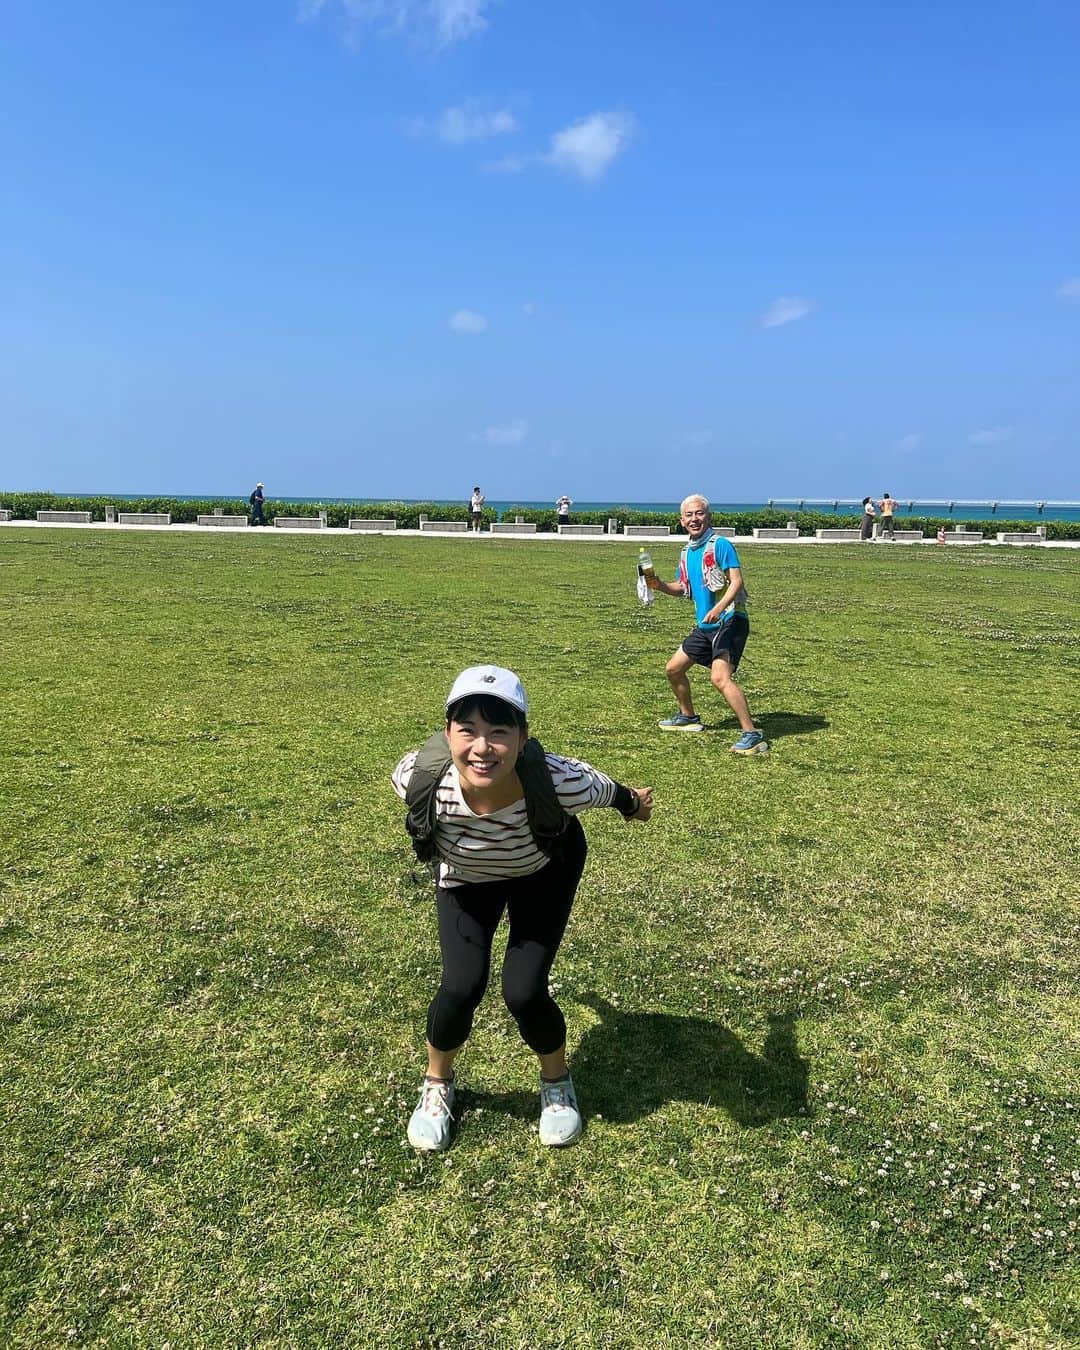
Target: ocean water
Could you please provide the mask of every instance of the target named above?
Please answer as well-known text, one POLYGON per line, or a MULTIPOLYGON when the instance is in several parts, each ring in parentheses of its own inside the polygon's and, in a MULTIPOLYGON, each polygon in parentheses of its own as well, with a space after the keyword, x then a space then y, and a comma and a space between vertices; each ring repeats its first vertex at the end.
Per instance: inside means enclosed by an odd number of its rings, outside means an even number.
MULTIPOLYGON (((950 516, 958 520, 978 520, 989 519, 1080 522, 1080 502, 998 501, 950 501, 946 499, 897 499, 897 519, 907 516, 950 516)), ((731 502, 712 500, 713 511, 754 511, 770 508, 793 511, 803 509, 848 516, 859 513, 860 499, 774 499, 755 502, 731 502)), ((618 513, 619 509, 676 513, 680 503, 670 501, 620 502, 575 500, 571 511, 618 513)), ((290 496, 279 498, 271 490, 267 498, 299 504, 374 505, 390 499, 386 498, 322 497, 290 496)), ((121 500, 136 500, 150 496, 169 496, 179 501, 218 499, 226 495, 220 493, 182 494, 149 493, 103 494, 121 500)), ((515 506, 533 509, 553 509, 553 501, 519 500, 513 501, 487 500, 485 505, 501 516, 515 506)), ((405 503, 428 502, 440 505, 460 505, 464 513, 466 501, 425 498, 405 498, 405 503)), ((246 501, 247 492, 237 498, 246 501)))

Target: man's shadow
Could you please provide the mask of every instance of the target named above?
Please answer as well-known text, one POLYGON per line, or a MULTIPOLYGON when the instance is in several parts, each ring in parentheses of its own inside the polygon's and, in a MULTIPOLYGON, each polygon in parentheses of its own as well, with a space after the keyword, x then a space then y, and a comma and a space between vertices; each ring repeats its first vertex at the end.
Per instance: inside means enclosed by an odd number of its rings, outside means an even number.
MULTIPOLYGON (((634 1122, 670 1101, 685 1101, 720 1107, 740 1126, 748 1128, 807 1113, 808 1064, 798 1053, 794 1014, 768 1016, 768 1030, 760 1055, 754 1054, 725 1026, 702 1018, 661 1013, 621 1011, 597 995, 579 1000, 599 1014, 601 1022, 587 1031, 572 1058, 572 1070, 587 1116, 598 1114, 615 1123, 634 1122)), ((535 1114, 535 1094, 469 1094, 477 1105, 527 1118, 535 1114)))
POLYGON ((756 721, 770 742, 784 737, 809 734, 829 728, 829 721, 819 714, 802 714, 789 711, 770 711, 759 716, 756 721))
MULTIPOLYGON (((767 741, 773 742, 784 737, 810 734, 828 728, 830 724, 827 718, 817 714, 804 714, 781 710, 761 713, 755 716, 755 723, 764 732, 767 741)), ((710 727, 738 729, 737 720, 732 716, 724 716, 714 723, 709 723, 710 727)))

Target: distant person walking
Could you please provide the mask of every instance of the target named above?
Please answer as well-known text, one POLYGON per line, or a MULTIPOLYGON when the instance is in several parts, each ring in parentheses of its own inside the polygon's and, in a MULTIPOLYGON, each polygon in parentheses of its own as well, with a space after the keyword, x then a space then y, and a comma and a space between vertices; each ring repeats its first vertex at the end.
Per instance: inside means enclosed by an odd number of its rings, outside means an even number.
POLYGON ((558 498, 555 504, 558 516, 558 523, 560 526, 569 524, 570 510, 572 503, 572 499, 565 495, 558 498))
POLYGON ((875 509, 871 498, 867 495, 862 502, 862 517, 860 537, 862 541, 872 540, 874 523, 876 515, 875 509))
POLYGON ((895 500, 886 491, 878 504, 881 515, 881 535, 886 536, 891 540, 895 540, 894 527, 895 500))
POLYGON ((256 484, 255 488, 251 494, 249 500, 251 508, 250 519, 250 526, 265 525, 263 510, 264 500, 264 486, 261 482, 256 484))
POLYGON ((475 532, 479 532, 481 528, 483 507, 485 502, 485 498, 479 486, 474 486, 469 503, 472 528, 475 532))
POLYGON ((645 580, 650 589, 693 600, 697 625, 666 664, 666 674, 679 706, 676 713, 658 723, 663 731, 702 732, 702 721, 694 711, 688 672, 696 664, 709 669, 712 683, 721 694, 739 722, 741 734, 730 750, 741 755, 756 755, 769 750, 763 732, 756 727, 748 709, 746 697, 734 678, 750 631, 746 594, 739 558, 731 541, 713 529, 710 505, 706 497, 695 494, 683 499, 679 516, 690 540, 681 553, 676 581, 669 583, 646 571, 645 580))

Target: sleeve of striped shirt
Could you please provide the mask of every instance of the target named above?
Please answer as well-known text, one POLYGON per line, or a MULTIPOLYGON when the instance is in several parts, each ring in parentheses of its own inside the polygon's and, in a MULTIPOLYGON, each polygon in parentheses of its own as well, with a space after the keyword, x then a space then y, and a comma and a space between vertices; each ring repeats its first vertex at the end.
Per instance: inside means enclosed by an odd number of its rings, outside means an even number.
POLYGON ((414 750, 407 753, 398 763, 391 776, 391 782, 394 790, 401 799, 405 799, 413 768, 418 754, 418 750, 414 750))
POLYGON ((557 795, 564 809, 571 815, 576 815, 588 809, 613 805, 617 789, 615 780, 583 761, 546 752, 546 758, 557 795))

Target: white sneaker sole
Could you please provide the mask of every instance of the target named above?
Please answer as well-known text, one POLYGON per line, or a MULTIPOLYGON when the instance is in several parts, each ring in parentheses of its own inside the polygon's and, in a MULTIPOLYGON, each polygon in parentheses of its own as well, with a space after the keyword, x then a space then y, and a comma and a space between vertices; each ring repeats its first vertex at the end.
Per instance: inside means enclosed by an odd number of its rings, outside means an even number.
POLYGON ((579 1140, 583 1132, 583 1125, 579 1122, 577 1129, 573 1134, 566 1138, 546 1138, 542 1132, 540 1135, 541 1143, 546 1147, 566 1147, 575 1143, 579 1140))

